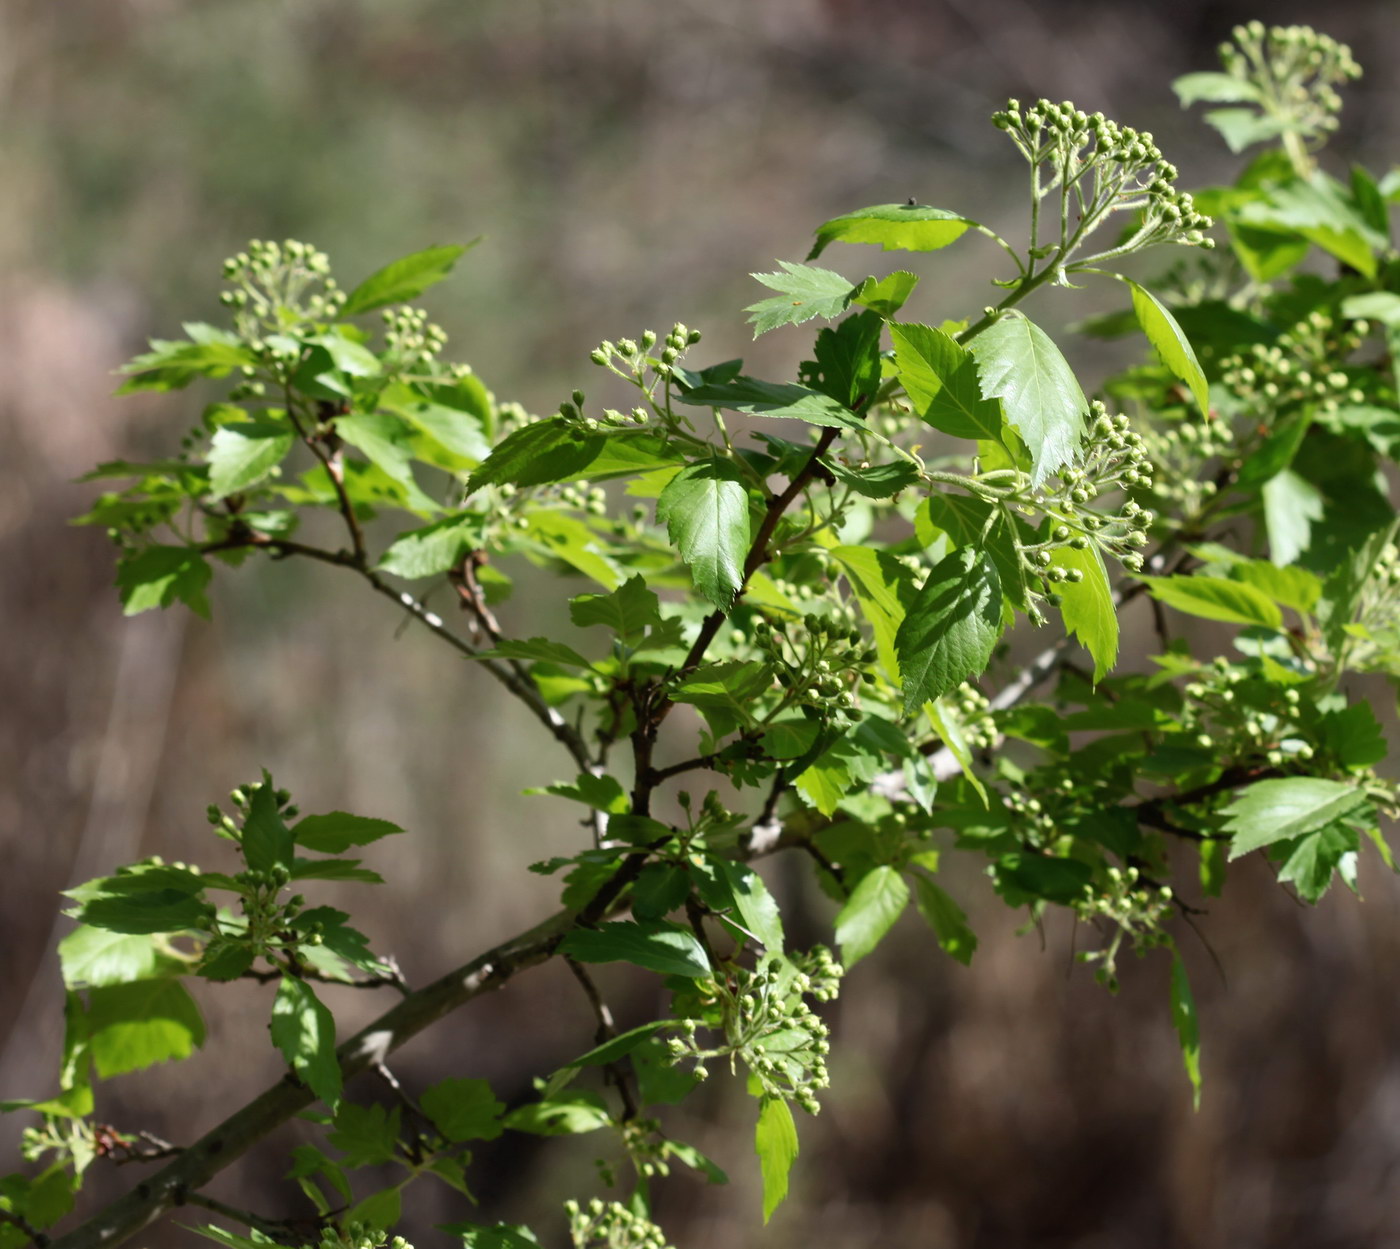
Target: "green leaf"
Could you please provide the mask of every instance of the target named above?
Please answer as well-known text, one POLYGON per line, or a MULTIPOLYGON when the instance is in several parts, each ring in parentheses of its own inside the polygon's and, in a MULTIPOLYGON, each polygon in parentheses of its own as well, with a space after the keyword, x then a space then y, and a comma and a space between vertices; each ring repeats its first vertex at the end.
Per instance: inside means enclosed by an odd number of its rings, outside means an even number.
POLYGON ((253 789, 241 839, 244 856, 248 866, 256 871, 268 871, 279 866, 290 869, 293 862, 294 835, 286 826, 281 817, 271 781, 265 776, 264 782, 253 789))
POLYGON ((1221 134, 1230 150, 1235 153, 1240 153, 1253 144, 1273 139, 1286 132, 1288 127, 1282 119, 1260 114, 1249 108, 1228 108, 1208 111, 1204 116, 1205 120, 1221 134))
POLYGON ((902 679, 906 714, 913 714, 924 704, 954 690, 961 682, 984 671, 1003 628, 1002 601, 999 577, 990 556, 969 546, 953 551, 935 566, 918 592, 896 634, 895 643, 902 679))
POLYGON ((186 325, 193 338, 198 333, 196 341, 170 341, 154 340, 150 343, 151 351, 137 357, 122 367, 121 372, 132 375, 115 393, 121 395, 144 391, 166 391, 184 388, 200 377, 220 378, 245 365, 256 366, 259 362, 256 356, 232 334, 206 326, 186 325))
POLYGON ((1080 640, 1094 660, 1094 682, 1102 680, 1112 668, 1117 659, 1119 640, 1119 622, 1106 570, 1097 548, 1091 544, 1087 549, 1079 550, 1069 546, 1052 549, 1052 566, 1079 570, 1083 575, 1079 582, 1065 581, 1055 587, 1066 628, 1080 640))
POLYGON ((335 811, 327 814, 305 816, 296 823, 291 830, 292 839, 296 844, 318 853, 329 854, 340 854, 353 846, 366 846, 388 835, 402 833, 404 830, 392 822, 335 811))
POLYGON ((797 1133, 790 1109, 781 1098, 764 1097, 761 1102, 755 1137, 755 1149, 759 1159, 763 1182, 763 1207, 765 1224, 788 1194, 790 1169, 799 1152, 797 1133))
POLYGON ((291 870, 291 880, 311 879, 371 883, 384 883, 383 878, 377 872, 360 866, 361 859, 326 859, 310 860, 298 857, 294 861, 291 870))
POLYGON ((1174 80, 1172 87, 1184 108, 1198 102, 1217 103, 1236 103, 1257 102, 1260 97, 1258 88, 1251 82, 1220 72, 1200 72, 1184 75, 1174 80))
POLYGON ((559 947, 559 951, 583 962, 596 963, 622 961, 667 975, 701 978, 712 974, 709 960, 694 933, 677 925, 660 922, 641 923, 629 921, 603 923, 594 929, 575 929, 566 935, 559 947))
POLYGON ((729 461, 718 456, 690 465, 675 476, 659 496, 656 507, 657 521, 666 525, 670 541, 677 546, 700 594, 722 611, 728 610, 741 584, 750 537, 748 493, 739 470, 729 461))
POLYGON ((1124 278, 1131 290, 1134 311, 1143 331, 1169 371, 1190 390, 1203 416, 1209 416, 1208 383, 1191 343, 1170 311, 1151 292, 1129 279, 1124 278))
POLYGON ((402 1216, 402 1193, 400 1187, 395 1186, 370 1194, 343 1215, 346 1225, 358 1224, 387 1228, 395 1226, 402 1216))
POLYGON ((183 960, 171 957, 149 934, 128 934, 82 925, 61 940, 58 947, 64 983, 70 989, 116 985, 141 980, 152 980, 162 977, 179 975, 190 966, 183 960))
POLYGON ((1322 733, 1326 745, 1346 768, 1359 770, 1372 766, 1385 758, 1389 750, 1383 729, 1369 705, 1363 702, 1356 702, 1342 709, 1329 712, 1322 717, 1322 733))
POLYGON ((522 1225, 509 1225, 502 1223, 487 1225, 464 1223, 438 1225, 443 1231, 461 1237, 466 1249, 538 1249, 538 1241, 530 1229, 522 1225))
POLYGON ((913 574, 896 558, 884 551, 868 547, 840 546, 832 549, 831 555, 839 564, 863 614, 871 627, 882 666, 892 681, 899 681, 899 671, 894 641, 906 615, 904 601, 914 598, 913 574))
POLYGON ((585 1066, 604 1066, 615 1062, 631 1053, 659 1031, 672 1025, 672 1020, 664 1019, 645 1023, 613 1037, 576 1058, 560 1071, 574 1071, 585 1066))
MULTIPOLYGON (((931 725, 958 764, 965 778, 979 796, 984 806, 988 805, 986 789, 975 768, 972 753, 963 731, 963 727, 959 713, 949 707, 945 699, 928 701, 923 707, 931 725)), ((906 777, 911 770, 906 764, 906 777)))
POLYGON ((293 433, 283 424, 268 422, 240 422, 222 426, 214 433, 207 459, 210 471, 211 502, 242 491, 264 479, 289 453, 293 442, 293 433))
POLYGON ((459 566, 466 555, 478 544, 481 534, 481 519, 478 515, 468 514, 447 517, 429 525, 400 534, 378 561, 377 568, 381 571, 410 579, 415 579, 444 574, 459 566))
POLYGON ((880 865, 862 877, 835 920, 835 935, 842 952, 842 961, 848 969, 875 949, 908 905, 910 894, 908 886, 895 867, 880 865))
POLYGON ((862 411, 874 398, 880 386, 882 370, 881 343, 884 323, 877 314, 867 311, 847 317, 836 326, 822 328, 816 336, 813 361, 802 364, 800 378, 854 411, 862 411))
POLYGON ((1026 317, 1015 313, 1005 315, 972 340, 971 351, 976 359, 984 395, 1002 400, 1007 421, 1016 427, 1032 458, 1033 485, 1039 485, 1073 458, 1083 433, 1083 418, 1089 405, 1071 368, 1051 338, 1026 317))
POLYGON ((126 557, 118 563, 116 580, 125 615, 133 615, 156 607, 165 608, 178 599, 200 616, 209 618, 209 608, 205 591, 213 571, 201 554, 192 548, 152 545, 137 553, 126 557))
POLYGON ((858 287, 852 297, 851 302, 867 308, 885 318, 892 318, 908 300, 919 280, 918 276, 908 271, 896 271, 881 279, 868 278, 858 287))
POLYGON ((467 496, 485 486, 507 484, 523 487, 560 482, 587 469, 599 455, 607 441, 606 435, 587 431, 559 415, 525 425, 514 431, 495 447, 489 457, 473 472, 466 486, 467 496))
POLYGON ((205 1042, 205 1027, 197 1006, 179 980, 164 978, 92 988, 88 995, 87 1026, 89 1034, 88 1044, 98 1075, 104 1079, 166 1061, 184 1059, 205 1042))
POLYGON ((784 933, 781 916, 776 902, 762 878, 751 867, 725 859, 710 859, 708 865, 713 872, 701 878, 702 897, 716 911, 732 913, 729 917, 754 936, 771 953, 781 953, 784 947, 784 933))
POLYGON ((1201 1090, 1200 1049, 1198 1018, 1185 967, 1179 955, 1174 953, 1171 976, 1171 1012, 1179 1043, 1185 1068, 1193 1090, 1193 1107, 1199 1111, 1201 1090))
POLYGON ((755 325, 754 337, 785 324, 801 324, 814 318, 835 318, 845 311, 857 289, 849 280, 832 271, 778 260, 782 272, 750 275, 759 282, 780 294, 753 304, 744 310, 750 313, 749 321, 755 325))
POLYGON ((1295 179, 1272 188, 1264 195, 1243 205, 1239 211, 1239 219, 1248 224, 1297 233, 1369 278, 1375 278, 1377 273, 1376 251, 1387 247, 1388 241, 1374 230, 1354 205, 1343 186, 1325 173, 1317 172, 1307 179, 1295 179))
POLYGON ((438 504, 424 493, 418 485, 412 470, 412 450, 409 444, 408 430, 401 418, 385 413, 353 413, 335 418, 335 430, 342 439, 362 452, 370 462, 403 489, 407 505, 414 511, 429 513, 440 510, 438 504))
POLYGON ((355 1168, 379 1165, 394 1160, 400 1129, 400 1109, 396 1105, 390 1113, 382 1104, 363 1105, 349 1101, 342 1101, 334 1116, 333 1127, 327 1137, 329 1144, 346 1155, 340 1162, 344 1167, 355 1168))
POLYGON ((968 925, 965 914, 955 901, 937 884, 921 873, 917 873, 913 876, 915 888, 915 901, 919 911, 934 933, 942 949, 964 965, 969 965, 979 942, 968 925))
POLYGON ((1282 615, 1277 605, 1253 586, 1221 578, 1182 574, 1168 577, 1140 576, 1139 580, 1146 584, 1153 598, 1184 613, 1201 618, 1244 625, 1259 625, 1275 630, 1282 628, 1282 615))
POLYGON ((1353 319, 1363 319, 1375 321, 1387 326, 1400 326, 1400 295, 1387 291, 1378 291, 1349 296, 1342 301, 1341 310, 1344 316, 1353 319))
POLYGON ((158 888, 115 892, 98 892, 84 900, 73 916, 87 925, 113 932, 127 934, 170 933, 204 928, 208 920, 208 905, 197 895, 174 889, 158 888))
POLYGON ((813 260, 833 241, 880 245, 882 250, 925 251, 937 250, 954 242, 976 223, 952 212, 918 204, 883 204, 869 207, 829 220, 817 228, 815 242, 806 259, 813 260))
POLYGON ((1333 824, 1298 838, 1278 874, 1279 882, 1294 884, 1299 896, 1311 904, 1316 904, 1330 887, 1334 873, 1350 856, 1354 860, 1359 847, 1359 837, 1354 829, 1338 824, 1333 824))
POLYGON ((369 276, 350 293, 341 312, 346 317, 357 316, 390 304, 406 302, 416 298, 433 285, 446 278, 460 257, 479 242, 479 237, 466 244, 434 247, 395 260, 369 276))
POLYGON ((502 640, 491 650, 478 653, 477 659, 503 658, 549 663, 567 667, 590 668, 591 663, 567 645, 541 637, 522 640, 502 640))
POLYGON ((446 1139, 453 1142, 473 1140, 495 1140, 504 1130, 501 1120, 506 1108, 495 1096, 488 1082, 482 1079, 466 1078, 448 1078, 430 1087, 422 1093, 419 1101, 423 1110, 446 1139))
POLYGON ((503 1122, 506 1127, 516 1131, 548 1136, 582 1134, 610 1126, 614 1121, 599 1094, 589 1091, 577 1091, 572 1093, 558 1095, 519 1107, 505 1115, 503 1122))
POLYGON ((1281 566, 1291 565, 1310 546, 1313 523, 1322 519, 1324 508, 1324 498, 1315 486, 1290 469, 1285 469, 1268 480, 1261 489, 1271 560, 1281 566))
POLYGON ((569 600, 570 620, 577 626, 603 625, 611 629, 623 640, 638 639, 647 628, 660 624, 659 600, 655 592, 648 588, 642 576, 635 574, 610 594, 594 594, 578 596, 569 600))
POLYGON ((339 1102, 342 1085, 342 1076, 335 1050, 335 1025, 333 1016, 305 981, 284 975, 273 1005, 270 1029, 272 1040, 289 1065, 313 1093, 334 1110, 339 1102))
POLYGON ((892 324, 891 337, 895 348, 896 372, 919 416, 933 427, 952 436, 1001 442, 1003 435, 1004 418, 1001 404, 994 398, 984 397, 975 358, 945 333, 937 328, 916 324, 892 324))
POLYGON ((383 372, 381 363, 375 354, 359 342, 345 334, 334 332, 329 332, 302 340, 309 346, 322 348, 329 356, 334 369, 350 377, 377 377, 383 372))
POLYGON ((683 403, 730 409, 751 415, 800 420, 819 426, 863 430, 867 427, 846 405, 820 391, 792 383, 777 383, 741 376, 728 382, 708 384, 684 391, 679 397, 683 403))
POLYGON ((1224 810, 1229 817, 1225 828, 1233 834, 1229 856, 1232 861, 1256 849, 1313 832, 1348 816, 1352 816, 1369 805, 1364 793, 1351 785, 1318 777, 1298 776, 1257 781, 1243 790, 1224 810))
POLYGON ((1079 861, 1039 853, 1018 851, 1003 855, 995 863, 995 885, 1009 906, 1018 907, 1043 899, 1061 905, 1069 906, 1084 899, 1092 878, 1092 872, 1088 865, 1079 861))
POLYGON ((841 483, 855 490, 858 494, 871 499, 884 499, 889 498, 921 481, 921 476, 917 466, 907 461, 900 461, 853 469, 834 460, 825 465, 841 483))

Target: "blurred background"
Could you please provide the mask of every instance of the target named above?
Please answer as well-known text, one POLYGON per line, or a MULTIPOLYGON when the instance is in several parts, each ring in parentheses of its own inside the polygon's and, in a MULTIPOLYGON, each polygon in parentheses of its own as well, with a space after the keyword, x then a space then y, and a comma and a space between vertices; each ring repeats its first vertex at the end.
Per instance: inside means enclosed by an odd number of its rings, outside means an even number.
MULTIPOLYGON (((1099 0, 396 0, 7 0, 0 26, 0 496, 0 1097, 51 1092, 61 1034, 58 890, 146 854, 219 864, 203 808, 267 764, 307 810, 345 809, 397 820, 413 837, 369 857, 391 883, 342 894, 373 941, 420 984, 549 912, 555 888, 519 866, 577 844, 567 804, 519 792, 567 776, 565 761, 483 675, 462 666, 333 569, 259 566, 219 577, 211 623, 173 612, 122 620, 102 533, 67 526, 96 492, 72 480, 100 460, 166 449, 198 416, 198 395, 111 397, 116 366, 182 320, 216 319, 219 262, 250 237, 299 237, 328 250, 344 286, 402 252, 486 235, 429 306, 496 393, 543 412, 592 374, 587 352, 600 341, 684 321, 705 331, 703 358, 791 369, 807 335, 788 331, 751 346, 740 308, 762 294, 746 275, 804 255, 814 225, 840 211, 914 196, 1020 234, 1022 165, 986 119, 1009 96, 1066 98, 1153 133, 1189 187, 1227 176, 1236 162, 1169 91, 1174 75, 1214 67, 1214 46, 1235 21, 1309 22, 1352 44, 1368 76, 1350 92, 1331 167, 1355 157, 1384 172, 1397 145, 1400 29, 1393 0, 1321 5, 1099 0)), ((1225 972, 1184 932, 1204 1028, 1205 1102, 1195 1115, 1168 1018, 1165 958, 1134 964, 1112 1000, 1072 960, 1068 927, 1023 935, 970 862, 949 877, 983 941, 970 972, 944 957, 911 919, 851 977, 835 1014, 834 1090, 819 1120, 803 1120, 793 1196, 761 1233, 750 1101, 718 1087, 667 1123, 731 1172, 727 1189, 676 1178, 661 1189, 660 1217, 680 1246, 850 1247, 1400 1246, 1400 931, 1397 883, 1370 871, 1362 900, 1334 894, 1308 912, 1248 863, 1201 925, 1225 972)), ((411 1088, 451 1074, 488 1077, 507 1101, 588 1044, 593 1020, 568 973, 550 965, 417 1040, 394 1065, 411 1088)), ((279 1074, 263 1028, 271 991, 242 986, 207 994, 210 1040, 200 1057, 99 1087, 99 1115, 121 1127, 191 1141, 279 1074)), ((447 1240, 430 1225, 450 1219, 530 1221, 547 1243, 562 1244, 561 1198, 593 1193, 595 1142, 512 1137, 484 1148, 470 1174, 481 1206, 418 1184, 407 1203, 420 1248, 447 1240)), ((946 316, 982 306, 997 253, 973 241, 917 263, 946 316)), ((221 1176, 213 1194, 272 1215, 308 1211, 274 1149, 221 1176)), ((785 863, 765 866, 815 940, 833 911, 785 863)), ((624 1023, 654 1017, 651 990, 605 974, 624 1023)), ((549 629, 549 604, 527 585, 506 626, 522 636, 549 629)), ((347 992, 334 1002, 345 1034, 388 1004, 347 992)), ((135 1183, 131 1167, 95 1178, 93 1196, 135 1183)), ((192 1241, 170 1223, 140 1240, 158 1248, 192 1241)), ((1077 307, 1041 298, 1038 316, 1062 325, 1077 307)), ((870 256, 854 250, 831 262, 861 277, 870 256)), ((0 1122, 0 1147, 12 1159, 18 1124, 0 1122)))

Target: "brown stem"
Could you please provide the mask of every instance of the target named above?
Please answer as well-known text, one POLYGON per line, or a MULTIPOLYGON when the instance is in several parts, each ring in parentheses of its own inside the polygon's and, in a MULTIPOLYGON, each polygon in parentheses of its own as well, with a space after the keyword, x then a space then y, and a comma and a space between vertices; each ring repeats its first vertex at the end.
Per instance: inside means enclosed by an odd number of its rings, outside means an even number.
MULTIPOLYGON (((583 989, 598 1022, 598 1027, 595 1033, 595 1045, 601 1045, 617 1035, 616 1025, 610 1010, 589 973, 577 960, 566 956, 565 961, 570 971, 583 989)), ((628 1071, 622 1064, 614 1062, 605 1065, 604 1070, 607 1079, 615 1088, 623 1105, 623 1121, 631 1121, 639 1115, 638 1097, 634 1091, 632 1079, 628 1071)))

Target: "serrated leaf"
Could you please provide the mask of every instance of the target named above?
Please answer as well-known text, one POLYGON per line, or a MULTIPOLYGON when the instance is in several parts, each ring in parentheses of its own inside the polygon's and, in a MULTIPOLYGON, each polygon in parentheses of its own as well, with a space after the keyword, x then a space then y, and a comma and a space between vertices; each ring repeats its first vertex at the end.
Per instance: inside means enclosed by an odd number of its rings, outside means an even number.
POLYGON ((1324 497, 1314 485, 1290 469, 1285 469, 1266 481, 1261 490, 1271 561, 1279 565, 1290 565, 1310 546, 1313 523, 1322 519, 1324 512, 1324 497))
POLYGON ((622 961, 667 975, 701 978, 712 974, 709 960, 694 933, 680 926, 659 922, 616 921, 602 924, 592 929, 576 929, 567 934, 559 946, 559 951, 583 962, 597 963, 622 961))
POLYGON ((999 401, 984 396, 975 358, 942 330, 920 324, 892 324, 891 329, 897 374, 919 416, 931 426, 952 436, 1000 442, 1003 436, 1004 415, 999 401))
POLYGON ((401 833, 405 831, 392 822, 335 811, 321 815, 308 815, 299 820, 291 830, 292 839, 296 844, 318 853, 329 854, 340 854, 351 847, 368 845, 386 836, 401 833))
POLYGON ((954 690, 961 682, 984 671, 1003 626, 1001 586, 992 557, 969 546, 954 551, 933 568, 908 608, 895 636, 906 714, 913 714, 924 704, 954 690))
POLYGON ((207 917, 207 906, 199 896, 173 889, 162 888, 96 895, 84 900, 73 916, 85 924, 113 932, 127 934, 170 933, 204 928, 207 917))
POLYGON ((865 875, 856 886, 835 920, 835 937, 841 948, 843 964, 848 968, 874 950, 903 912, 909 902, 910 890, 896 868, 881 864, 865 875))
POLYGON ((437 1225, 449 1234, 460 1237, 466 1249, 538 1249, 538 1240, 530 1229, 522 1225, 509 1225, 502 1223, 487 1225, 463 1223, 437 1225))
POLYGON ((416 298, 433 285, 447 277, 460 257, 479 242, 479 237, 465 244, 434 247, 405 256, 390 263, 369 276, 351 291, 341 312, 342 317, 356 316, 390 304, 406 302, 416 298))
POLYGON ((1356 830, 1341 824, 1332 824, 1298 838, 1288 857, 1279 869, 1278 880, 1283 883, 1292 883, 1302 899, 1314 905, 1324 896, 1331 884, 1335 872, 1342 869, 1349 855, 1353 860, 1360 845, 1356 830))
POLYGON ((659 600, 655 592, 648 588, 642 576, 635 574, 610 594, 594 594, 578 596, 569 600, 569 612, 572 623, 580 627, 603 625, 610 628, 623 640, 631 640, 639 637, 649 627, 660 624, 659 600))
POLYGON ((782 272, 750 275, 756 280, 781 294, 746 307, 750 322, 754 324, 754 337, 786 324, 801 324, 814 318, 833 318, 840 315, 849 305, 857 289, 850 281, 833 271, 779 260, 782 272))
POLYGON ((335 1026, 333 1016, 305 981, 284 975, 273 1005, 270 1030, 272 1040, 289 1065, 313 1093, 334 1110, 339 1101, 342 1084, 342 1076, 335 1050, 335 1026))
POLYGON ((863 411, 875 396, 881 383, 882 361, 880 346, 884 323, 877 314, 867 311, 847 317, 835 326, 822 328, 817 335, 814 347, 814 360, 802 365, 801 379, 854 411, 863 411))
POLYGON ((81 925, 59 942, 58 949, 64 983, 70 989, 106 986, 179 975, 189 969, 189 964, 168 954, 152 938, 152 934, 130 934, 81 925))
POLYGON ((903 307, 919 281, 918 276, 908 271, 896 271, 881 279, 867 278, 856 290, 851 299, 851 303, 868 308, 884 318, 891 318, 903 307))
POLYGON ((284 425, 271 422, 239 422, 222 426, 214 432, 207 458, 209 467, 210 501, 216 501, 241 491, 263 480, 289 453, 293 442, 293 433, 284 425))
POLYGON ((281 818, 273 787, 269 779, 253 789, 241 838, 244 857, 249 868, 259 871, 268 871, 278 866, 290 869, 292 865, 294 837, 281 818))
POLYGON ((384 553, 376 567, 381 571, 410 579, 414 579, 444 574, 459 566, 466 555, 478 543, 481 533, 481 518, 471 514, 444 518, 427 526, 401 533, 384 553))
POLYGON ((351 881, 365 883, 384 883, 383 877, 373 870, 362 867, 359 859, 328 859, 310 860, 298 857, 293 862, 290 876, 292 880, 311 879, 337 881, 351 881))
POLYGON ((765 1224, 787 1196, 790 1170, 799 1152, 797 1133, 790 1109, 784 1100, 765 1096, 762 1100, 755 1135, 755 1149, 759 1159, 763 1183, 763 1207, 765 1224))
POLYGON ((1079 570, 1082 574, 1082 580, 1061 582, 1055 588, 1060 600, 1060 608, 1066 629, 1079 639, 1094 660, 1094 682, 1100 681, 1110 672, 1117 658, 1119 641, 1119 622, 1106 570, 1097 548, 1092 545, 1082 551, 1068 545, 1052 549, 1052 566, 1079 570))
POLYGON ((960 962, 968 966, 977 947, 977 938, 968 925, 965 914, 955 901, 939 886, 921 873, 915 873, 913 878, 915 887, 915 900, 918 910, 934 933, 941 949, 960 962))
POLYGON ((926 251, 938 250, 954 242, 976 223, 955 213, 929 206, 914 204, 885 204, 864 208, 829 220, 818 227, 814 244, 806 259, 813 260, 833 241, 879 245, 883 250, 926 251))
POLYGON ((769 952, 781 953, 784 946, 784 930, 777 904, 762 878, 749 866, 723 859, 712 859, 709 865, 714 873, 702 879, 702 893, 708 905, 718 911, 729 911, 740 926, 756 937, 769 952))
POLYGON ((507 484, 523 487, 560 482, 587 469, 602 451, 607 439, 603 434, 587 431, 559 415, 525 425, 514 431, 495 447, 469 478, 466 489, 468 495, 485 486, 507 484))
POLYGON ((748 492, 739 471, 730 461, 718 456, 690 465, 673 478, 656 501, 657 521, 666 525, 670 541, 677 546, 699 593, 723 612, 728 610, 743 580, 743 567, 750 540, 748 492))
POLYGON ((1179 955, 1174 953, 1171 976, 1171 1011, 1185 1068, 1193 1090, 1193 1107, 1198 1110, 1200 1102, 1201 1084, 1199 1028, 1195 1004, 1184 964, 1179 955))
POLYGON ((409 444, 409 432, 401 418, 387 413, 352 413, 334 418, 336 433, 347 443, 362 452, 369 461, 402 489, 408 506, 414 511, 428 513, 439 511, 439 505, 422 491, 418 485, 412 470, 412 450, 409 444))
POLYGON ((164 978, 94 988, 89 991, 87 1014, 88 1044, 98 1075, 104 1079, 162 1062, 186 1058, 205 1041, 205 1027, 198 1008, 179 980, 164 978))
POLYGON ((210 617, 205 590, 213 571, 201 554, 192 548, 166 546, 157 544, 122 559, 117 566, 116 582, 125 615, 133 615, 150 609, 168 607, 177 599, 204 618, 210 617))
POLYGON ((1245 788, 1224 810, 1229 818, 1225 827, 1232 835, 1229 857, 1232 861, 1256 849, 1313 832, 1345 817, 1354 815, 1370 805, 1364 793, 1351 785, 1318 777, 1298 776, 1257 781, 1245 788))
POLYGON ((611 1126, 613 1119, 599 1095, 590 1091, 577 1091, 543 1099, 511 1110, 504 1118, 505 1126, 516 1131, 548 1136, 582 1134, 611 1126))
POLYGON ((883 499, 890 498, 921 481, 921 475, 916 465, 906 461, 872 465, 862 468, 852 468, 833 460, 824 464, 838 480, 864 497, 872 499, 883 499))
POLYGON ((973 340, 970 347, 977 364, 984 396, 1001 399, 1007 422, 1015 426, 1032 457, 1032 482, 1037 486, 1073 458, 1083 432, 1083 419, 1089 405, 1073 372, 1053 340, 1027 317, 1011 313, 996 321, 973 340))
POLYGON ((1129 279, 1124 278, 1131 290, 1134 312, 1144 333, 1168 370, 1190 390, 1203 416, 1209 417, 1208 383, 1192 345, 1174 316, 1151 292, 1129 279))
POLYGON ((334 1116, 333 1126, 327 1137, 329 1144, 346 1155, 340 1162, 344 1167, 355 1168, 379 1165, 390 1161, 395 1157, 399 1134, 401 1113, 397 1105, 391 1111, 381 1104, 362 1105, 351 1101, 342 1101, 334 1116))
POLYGON ((1278 606, 1255 587, 1236 581, 1219 578, 1183 574, 1167 577, 1140 576, 1139 580, 1146 584, 1152 597, 1170 607, 1196 617, 1236 624, 1258 625, 1275 630, 1282 628, 1282 616, 1278 606))
POLYGON ((865 423, 845 405, 820 391, 792 383, 776 383, 740 376, 729 382, 708 384, 683 391, 679 397, 683 403, 729 409, 750 415, 799 420, 825 427, 865 430, 865 423))
POLYGON ((1222 72, 1196 72, 1179 77, 1173 81, 1172 88, 1184 108, 1199 102, 1216 103, 1235 103, 1258 102, 1260 98, 1259 88, 1253 83, 1222 72))
POLYGON ((894 641, 906 615, 904 601, 914 599, 914 575, 893 556, 884 551, 867 547, 839 546, 831 550, 832 557, 838 562, 864 616, 871 626, 882 667, 891 681, 899 681, 899 671, 894 641))
POLYGON ((522 640, 502 640, 491 650, 478 653, 476 659, 506 658, 531 662, 544 662, 567 667, 590 668, 591 663, 567 645, 541 637, 522 640))
POLYGON ((423 1110, 446 1139, 453 1142, 473 1140, 495 1140, 504 1130, 501 1120, 507 1108, 496 1098, 487 1080, 471 1078, 448 1078, 425 1090, 419 1100, 423 1110))

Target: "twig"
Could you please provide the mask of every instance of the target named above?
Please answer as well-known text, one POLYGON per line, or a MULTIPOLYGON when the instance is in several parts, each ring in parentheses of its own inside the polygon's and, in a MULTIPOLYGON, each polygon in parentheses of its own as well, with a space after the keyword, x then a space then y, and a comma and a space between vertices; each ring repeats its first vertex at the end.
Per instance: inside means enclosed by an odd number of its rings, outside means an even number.
MULTIPOLYGON (((617 1031, 613 1016, 592 978, 584 967, 575 959, 566 956, 564 961, 583 989, 598 1022, 595 1038, 595 1045, 600 1045, 616 1036, 617 1031)), ((638 1099, 633 1087, 630 1075, 621 1063, 613 1062, 604 1065, 605 1076, 615 1088, 623 1105, 623 1121, 631 1121, 639 1115, 638 1099)))
POLYGON ((51 1242, 48 1236, 33 1226, 27 1219, 15 1212, 0 1207, 0 1224, 7 1224, 16 1228, 40 1249, 45 1249, 51 1242))
POLYGON ((287 1223, 267 1219, 252 1212, 239 1209, 198 1192, 191 1192, 182 1195, 181 1200, 175 1203, 198 1206, 230 1219, 270 1237, 275 1241, 281 1241, 290 1229, 287 1223))

